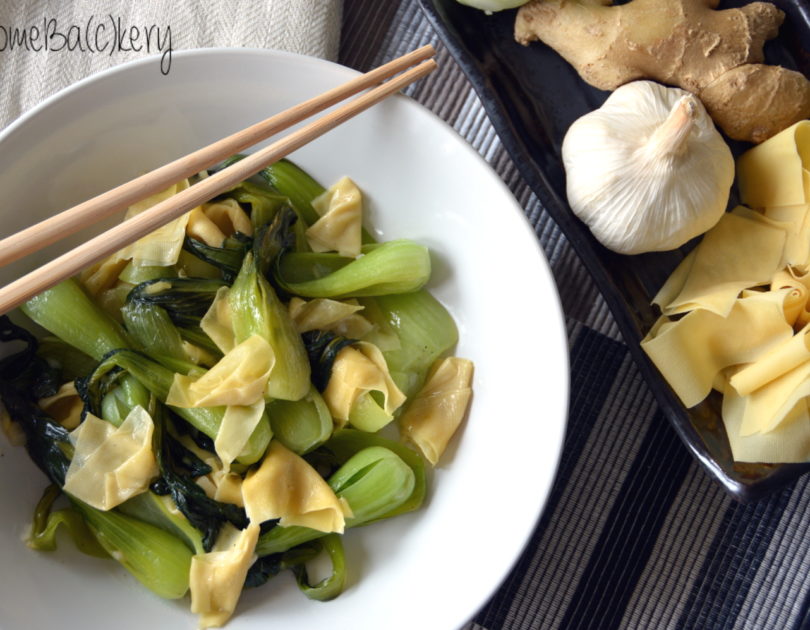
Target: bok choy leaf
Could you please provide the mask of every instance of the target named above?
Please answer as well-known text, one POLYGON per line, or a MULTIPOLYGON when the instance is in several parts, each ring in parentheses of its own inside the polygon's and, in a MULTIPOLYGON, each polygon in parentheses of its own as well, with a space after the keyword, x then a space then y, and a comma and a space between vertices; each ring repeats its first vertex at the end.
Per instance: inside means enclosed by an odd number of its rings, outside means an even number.
POLYGON ((225 522, 229 522, 242 530, 248 523, 244 509, 232 504, 224 503, 209 498, 201 487, 193 481, 191 475, 183 472, 177 465, 177 460, 172 457, 172 437, 168 434, 166 413, 162 405, 153 405, 151 410, 155 426, 154 439, 154 450, 161 476, 152 486, 152 491, 159 495, 170 495, 177 507, 194 527, 202 533, 202 544, 205 551, 210 551, 216 541, 220 529, 225 522))
POLYGON ((226 286, 224 281, 214 279, 194 278, 160 278, 141 283, 133 288, 127 298, 127 302, 146 303, 163 307, 177 326, 186 327, 196 326, 213 301, 219 288, 226 286))
POLYGON ((241 233, 237 233, 225 239, 220 247, 215 247, 190 237, 186 237, 184 244, 184 249, 201 260, 219 269, 222 275, 222 279, 227 283, 231 283, 241 267, 244 256, 251 248, 253 239, 241 233))

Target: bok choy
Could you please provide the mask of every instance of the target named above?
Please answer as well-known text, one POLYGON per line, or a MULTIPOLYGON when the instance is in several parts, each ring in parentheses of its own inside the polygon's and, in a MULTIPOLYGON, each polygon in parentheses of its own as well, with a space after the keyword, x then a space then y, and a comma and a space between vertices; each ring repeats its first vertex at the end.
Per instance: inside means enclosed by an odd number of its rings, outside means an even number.
MULTIPOLYGON (((0 339, 11 347, 0 361, 0 397, 7 415, 3 423, 23 436, 28 454, 50 484, 36 506, 28 546, 52 552, 62 529, 82 552, 116 560, 161 598, 181 598, 187 593, 203 627, 223 624, 233 613, 243 588, 260 586, 282 571, 290 571, 305 597, 325 601, 341 594, 351 559, 344 551, 343 535, 360 536, 362 527, 421 508, 429 486, 424 456, 397 436, 397 420, 406 416, 411 399, 441 423, 442 391, 422 386, 436 372, 430 368, 454 349, 459 333, 449 312, 425 288, 431 273, 430 251, 412 239, 377 242, 362 223, 362 194, 348 177, 327 189, 294 163, 284 159, 190 212, 185 230, 172 230, 157 262, 132 245, 95 267, 93 274, 69 279, 25 303, 20 314, 48 333, 39 338, 7 317, 0 318, 0 339), (327 578, 312 584, 307 564, 321 553, 333 567, 327 578)), ((138 204, 142 209, 167 196, 161 193, 138 204)))

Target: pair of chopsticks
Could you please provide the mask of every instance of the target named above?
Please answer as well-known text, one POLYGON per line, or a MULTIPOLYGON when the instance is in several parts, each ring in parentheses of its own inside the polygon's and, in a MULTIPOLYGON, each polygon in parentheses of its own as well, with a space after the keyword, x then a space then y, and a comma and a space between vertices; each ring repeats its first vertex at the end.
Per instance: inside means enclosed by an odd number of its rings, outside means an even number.
POLYGON ((177 194, 125 221, 0 289, 0 314, 6 313, 43 291, 74 275, 82 269, 102 259, 227 190, 434 70, 436 66, 433 46, 427 45, 295 106, 73 207, 0 241, 0 266, 8 264, 66 237, 216 164, 350 97, 364 92, 349 102, 177 194))

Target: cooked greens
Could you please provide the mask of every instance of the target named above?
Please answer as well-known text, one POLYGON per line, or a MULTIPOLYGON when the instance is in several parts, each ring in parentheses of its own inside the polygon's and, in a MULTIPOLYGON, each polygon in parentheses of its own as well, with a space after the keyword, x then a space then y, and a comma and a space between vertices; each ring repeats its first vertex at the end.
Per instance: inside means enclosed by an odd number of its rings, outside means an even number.
POLYGON ((242 588, 259 586, 281 572, 291 570, 300 589, 309 599, 328 600, 338 596, 345 586, 347 561, 342 545, 343 532, 420 508, 428 491, 423 455, 396 438, 396 420, 422 385, 435 361, 453 349, 459 335, 452 317, 424 287, 430 276, 430 254, 424 246, 405 239, 377 243, 360 222, 360 191, 348 177, 328 190, 293 163, 284 159, 189 214, 186 230, 167 231, 159 262, 150 258, 157 243, 133 244, 89 271, 47 290, 21 307, 22 314, 47 333, 39 338, 7 317, 0 318, 0 339, 11 347, 0 361, 0 396, 8 415, 3 424, 23 434, 28 453, 50 482, 36 508, 28 544, 36 550, 54 551, 57 531, 64 529, 82 552, 115 559, 161 598, 180 598, 190 591, 192 608, 203 626, 223 624, 232 613, 242 588), (306 563, 325 553, 332 565, 331 575, 312 585, 306 563), (90 496, 101 487, 124 488, 114 502, 94 502, 90 496), (78 469, 90 485, 72 483, 78 469), (354 243, 348 256, 342 242, 354 243))

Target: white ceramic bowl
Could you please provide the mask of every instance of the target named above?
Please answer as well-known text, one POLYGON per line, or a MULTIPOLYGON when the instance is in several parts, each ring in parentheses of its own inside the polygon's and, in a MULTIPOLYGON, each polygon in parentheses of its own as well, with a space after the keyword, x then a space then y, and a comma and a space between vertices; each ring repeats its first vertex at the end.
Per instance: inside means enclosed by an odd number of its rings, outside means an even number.
MULTIPOLYGON (((556 288, 535 236, 511 194, 486 163, 444 123, 406 97, 395 96, 291 156, 325 185, 349 174, 367 195, 370 224, 381 239, 408 237, 431 247, 436 269, 430 288, 452 313, 461 329, 457 354, 475 360, 474 397, 469 416, 431 480, 429 500, 419 512, 349 532, 345 537, 350 573, 350 585, 338 599, 328 603, 311 602, 299 593, 290 575, 282 575, 260 588, 246 591, 228 628, 430 629, 459 628, 491 596, 523 549, 544 506, 557 466, 567 412, 568 374, 566 339, 556 288)), ((24 116, 0 135, 0 198, 3 234, 9 233, 351 78, 354 71, 315 59, 276 52, 240 49, 190 51, 176 54, 170 75, 161 76, 154 58, 121 66, 71 86, 24 116)), ((0 630, 63 628, 101 629, 196 628, 187 600, 166 603, 147 592, 116 562, 82 557, 65 538, 54 554, 29 551, 21 540, 46 480, 23 452, 2 441, 0 464, 0 630)), ((66 248, 61 244, 3 271, 3 281, 66 248)))

